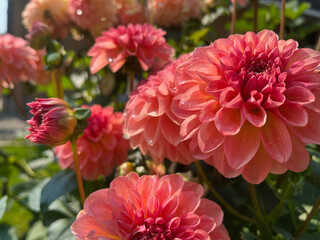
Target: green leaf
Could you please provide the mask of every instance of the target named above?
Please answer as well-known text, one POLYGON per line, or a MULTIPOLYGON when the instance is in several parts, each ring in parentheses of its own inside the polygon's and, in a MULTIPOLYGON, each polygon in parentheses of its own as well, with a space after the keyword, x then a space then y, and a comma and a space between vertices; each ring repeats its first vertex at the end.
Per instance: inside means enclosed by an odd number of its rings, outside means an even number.
POLYGON ((74 114, 75 112, 75 116, 78 121, 82 121, 88 119, 91 115, 91 110, 86 108, 76 108, 74 114))
POLYGON ((48 211, 44 211, 43 214, 43 225, 45 226, 49 226, 54 222, 60 219, 67 218, 69 218, 70 217, 60 211, 52 210, 48 211))
POLYGON ((320 187, 320 163, 312 160, 313 161, 310 161, 309 167, 311 171, 310 175, 307 176, 306 179, 315 186, 320 187))
POLYGON ((18 240, 17 231, 15 227, 14 229, 14 227, 7 224, 0 224, 0 240, 18 240))
POLYGON ((50 178, 46 178, 41 182, 36 185, 29 193, 28 200, 28 205, 30 209, 36 212, 39 212, 40 210, 40 203, 41 193, 45 185, 49 182, 50 178))
POLYGON ((33 224, 28 231, 27 235, 26 240, 39 240, 46 239, 47 228, 43 226, 42 222, 40 220, 33 223, 33 224))
POLYGON ((286 230, 279 227, 273 227, 274 230, 278 233, 283 236, 285 240, 296 240, 296 239, 291 233, 286 230))
POLYGON ((6 208, 7 201, 8 197, 7 196, 3 196, 0 200, 0 221, 3 216, 5 212, 6 208))
POLYGON ((47 209, 52 202, 61 196, 73 190, 77 187, 77 183, 75 174, 73 171, 65 170, 61 171, 54 176, 46 185, 43 189, 41 193, 40 206, 43 210, 47 209))
POLYGON ((75 219, 61 219, 57 221, 56 221, 52 224, 50 226, 48 230, 48 240, 67 240, 65 239, 71 240, 75 239, 75 237, 72 233, 70 228, 75 219))

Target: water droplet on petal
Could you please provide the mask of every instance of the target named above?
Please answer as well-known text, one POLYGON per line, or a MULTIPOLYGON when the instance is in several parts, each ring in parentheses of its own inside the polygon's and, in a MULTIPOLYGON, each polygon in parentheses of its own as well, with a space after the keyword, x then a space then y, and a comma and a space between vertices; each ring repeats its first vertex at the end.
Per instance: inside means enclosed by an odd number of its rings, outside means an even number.
POLYGON ((81 11, 83 10, 77 9, 76 12, 77 15, 82 15, 83 12, 81 11))
POLYGON ((131 117, 134 118, 135 118, 135 115, 133 113, 131 117))
POLYGON ((111 58, 109 58, 107 59, 109 63, 114 61, 113 60, 112 58, 111 58))
POLYGON ((151 144, 154 142, 150 139, 149 141, 148 139, 148 143, 151 144))

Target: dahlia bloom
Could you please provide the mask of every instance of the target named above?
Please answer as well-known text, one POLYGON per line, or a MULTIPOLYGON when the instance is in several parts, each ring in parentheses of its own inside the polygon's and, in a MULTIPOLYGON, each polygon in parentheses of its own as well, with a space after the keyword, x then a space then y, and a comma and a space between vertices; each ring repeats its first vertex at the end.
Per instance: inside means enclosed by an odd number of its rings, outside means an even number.
MULTIPOLYGON (((78 153, 81 172, 84 179, 91 180, 97 179, 101 174, 105 176, 109 175, 113 170, 114 165, 118 166, 127 159, 127 150, 129 150, 129 145, 128 140, 123 139, 123 124, 124 118, 122 112, 114 112, 112 107, 107 107, 103 108, 99 105, 94 105, 90 107, 84 106, 91 109, 91 115, 88 120, 89 126, 84 130, 84 134, 79 138, 77 140, 78 153)), ((69 167, 74 169, 71 143, 67 141, 67 143, 56 148, 56 154, 62 169, 69 167)))
POLYGON ((226 239, 230 239, 226 230, 222 223, 223 217, 223 213, 220 207, 212 201, 201 197, 203 193, 203 189, 201 185, 193 182, 184 182, 181 176, 174 174, 161 177, 145 175, 139 178, 138 174, 133 172, 123 177, 119 177, 112 181, 109 188, 100 190, 93 193, 87 198, 84 204, 84 209, 79 212, 76 220, 71 227, 72 232, 76 236, 78 240, 93 239, 115 239, 119 240, 140 239, 179 239, 183 240, 192 239, 199 240, 218 239, 222 240, 226 239))
POLYGON ((116 29, 114 28, 109 29, 109 31, 103 32, 103 36, 97 38, 95 44, 88 53, 89 56, 93 57, 90 64, 90 69, 93 74, 100 70, 104 67, 108 65, 113 72, 117 71, 127 62, 128 58, 134 57, 134 61, 138 64, 133 63, 130 61, 132 65, 131 67, 137 68, 137 64, 140 65, 143 70, 147 70, 152 67, 156 60, 160 59, 167 62, 170 61, 173 49, 166 41, 164 37, 165 33, 162 29, 154 29, 153 26, 146 24, 142 25, 138 24, 137 25, 129 24, 127 27, 123 26, 118 26, 116 29))
POLYGON ((30 31, 32 27, 37 21, 42 22, 53 28, 53 32, 54 36, 64 37, 66 35, 68 26, 70 22, 70 18, 68 10, 68 0, 31 0, 26 6, 22 13, 22 19, 24 26, 30 31))
POLYGON ((69 0, 69 9, 72 20, 80 27, 85 30, 89 30, 92 36, 96 36, 100 35, 102 31, 108 29, 113 26, 118 22, 117 10, 117 6, 114 0, 94 0, 96 1, 88 0, 69 0))
POLYGON ((174 97, 172 106, 176 116, 182 120, 180 131, 181 139, 190 141, 189 148, 195 158, 204 160, 217 168, 219 172, 228 177, 234 177, 241 174, 248 182, 257 184, 264 180, 268 173, 280 174, 288 170, 299 172, 305 170, 309 162, 309 156, 304 144, 320 144, 320 74, 320 53, 311 49, 298 49, 298 43, 293 40, 278 40, 278 36, 273 32, 266 29, 257 34, 249 32, 244 35, 232 35, 225 39, 216 40, 212 45, 196 49, 192 55, 177 68, 175 77, 178 82, 178 90, 174 97))
POLYGON ((120 17, 119 22, 124 25, 131 23, 135 24, 140 23, 143 21, 143 14, 144 16, 142 5, 139 1, 140 0, 115 0, 117 5, 119 16, 120 17))
POLYGON ((23 39, 18 37, 15 37, 9 34, 0 35, 0 91, 2 87, 7 88, 13 88, 14 86, 19 80, 26 81, 34 77, 37 67, 36 62, 38 58, 35 50, 27 46, 27 42, 23 39))
POLYGON ((172 114, 171 109, 172 99, 176 91, 176 87, 174 79, 174 73, 177 66, 184 61, 187 56, 186 54, 179 59, 166 67, 155 75, 151 75, 148 80, 139 85, 135 91, 131 94, 125 110, 126 117, 125 122, 125 132, 130 138, 130 143, 132 148, 139 147, 143 155, 148 153, 159 163, 165 158, 187 164, 191 163, 194 159, 191 155, 188 147, 189 141, 181 142, 182 139, 179 134, 181 120, 172 114))
POLYGON ((159 26, 163 26, 165 27, 181 25, 181 24, 190 19, 199 17, 200 13, 201 5, 201 0, 155 0, 150 2, 149 6, 149 10, 154 14, 154 20, 159 26))
POLYGON ((68 141, 74 130, 77 124, 77 120, 76 119, 73 111, 66 102, 60 99, 56 98, 52 98, 48 99, 35 99, 38 100, 33 102, 26 104, 33 109, 30 111, 34 116, 26 122, 32 126, 28 129, 31 133, 24 138, 36 143, 43 144, 51 146, 57 146, 63 144, 68 141))

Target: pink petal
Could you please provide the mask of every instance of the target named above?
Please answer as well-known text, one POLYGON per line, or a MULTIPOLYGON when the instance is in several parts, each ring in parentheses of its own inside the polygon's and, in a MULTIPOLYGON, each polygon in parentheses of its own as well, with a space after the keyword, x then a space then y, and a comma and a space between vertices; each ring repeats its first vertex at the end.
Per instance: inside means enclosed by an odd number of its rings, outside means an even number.
POLYGON ((200 150, 205 153, 211 152, 221 145, 224 139, 224 136, 220 134, 220 133, 216 128, 214 122, 209 122, 211 123, 207 123, 201 124, 197 137, 200 150))
POLYGON ((292 171, 296 172, 300 172, 305 170, 308 166, 310 159, 308 152, 305 147, 305 144, 298 139, 297 137, 292 134, 291 133, 291 138, 293 147, 292 154, 288 161, 285 163, 284 164, 285 167, 292 171))
POLYGON ((240 111, 240 109, 234 109, 226 108, 222 107, 217 113, 215 117, 215 123, 217 128, 221 134, 226 135, 234 135, 238 133, 243 123, 242 115, 240 111))
POLYGON ((274 161, 273 160, 272 165, 270 171, 270 173, 275 174, 282 174, 286 172, 287 170, 287 168, 281 163, 274 161))
POLYGON ((257 152, 250 162, 245 166, 243 171, 242 174, 243 178, 250 183, 254 184, 258 184, 262 182, 265 179, 271 168, 273 160, 267 152, 262 144, 260 144, 260 146, 257 152))
POLYGON ((261 139, 268 153, 272 158, 280 163, 283 163, 287 161, 291 155, 292 151, 292 145, 290 137, 288 130, 286 126, 281 119, 274 114, 268 111, 267 121, 264 126, 260 128, 261 139))
POLYGON ((315 101, 315 97, 313 93, 308 89, 304 87, 300 86, 293 86, 285 91, 284 94, 288 100, 294 103, 301 104, 299 105, 311 103, 315 101))
POLYGON ((245 122, 241 129, 239 133, 233 136, 229 136, 225 138, 224 145, 225 155, 230 167, 234 169, 238 169, 242 167, 248 163, 253 157, 256 153, 259 147, 260 141, 259 130, 248 122, 245 122))
POLYGON ((287 100, 284 104, 277 109, 278 115, 288 124, 301 127, 306 126, 308 122, 308 118, 307 111, 301 106, 297 104, 292 103, 288 101, 287 100))
POLYGON ((254 102, 246 102, 246 103, 242 105, 242 110, 244 115, 248 121, 252 124, 257 127, 261 127, 265 124, 267 116, 265 111, 258 103, 254 102))

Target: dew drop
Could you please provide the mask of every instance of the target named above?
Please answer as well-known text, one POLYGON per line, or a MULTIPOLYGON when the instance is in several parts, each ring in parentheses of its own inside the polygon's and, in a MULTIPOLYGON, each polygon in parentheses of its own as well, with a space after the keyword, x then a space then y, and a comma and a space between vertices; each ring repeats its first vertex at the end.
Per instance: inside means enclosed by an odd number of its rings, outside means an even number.
POLYGON ((114 61, 113 60, 112 58, 111 58, 109 58, 107 59, 109 63, 114 61))
POLYGON ((148 141, 149 144, 153 144, 153 142, 151 139, 149 140, 148 141))
POLYGON ((134 118, 135 118, 135 115, 133 113, 131 117, 134 118))
POLYGON ((106 18, 105 17, 101 17, 100 20, 104 22, 105 20, 106 22, 106 18))
POLYGON ((77 9, 76 12, 77 15, 82 15, 83 12, 81 11, 83 10, 77 9))

